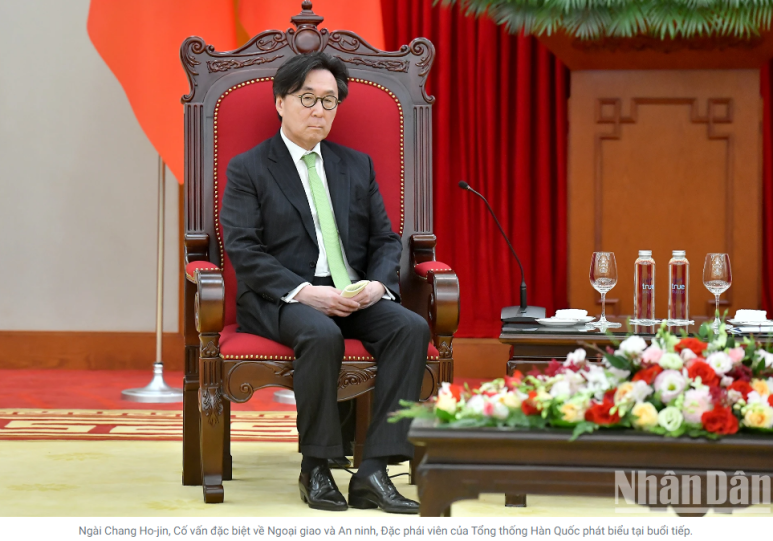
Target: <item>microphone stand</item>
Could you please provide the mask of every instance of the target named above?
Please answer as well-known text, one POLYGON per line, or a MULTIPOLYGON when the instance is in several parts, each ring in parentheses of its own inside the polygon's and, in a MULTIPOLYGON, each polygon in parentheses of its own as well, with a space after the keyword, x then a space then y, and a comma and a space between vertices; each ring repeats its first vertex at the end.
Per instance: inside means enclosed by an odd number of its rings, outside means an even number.
POLYGON ((505 323, 534 323, 536 319, 545 318, 546 314, 546 310, 544 307, 528 306, 527 299, 527 285, 525 281, 525 275, 523 267, 518 256, 489 203, 485 197, 470 187, 468 183, 464 181, 460 181, 458 185, 461 189, 469 191, 483 200, 489 212, 493 218, 508 246, 515 258, 519 266, 521 274, 520 299, 520 305, 516 306, 504 307, 501 312, 501 320, 505 323))

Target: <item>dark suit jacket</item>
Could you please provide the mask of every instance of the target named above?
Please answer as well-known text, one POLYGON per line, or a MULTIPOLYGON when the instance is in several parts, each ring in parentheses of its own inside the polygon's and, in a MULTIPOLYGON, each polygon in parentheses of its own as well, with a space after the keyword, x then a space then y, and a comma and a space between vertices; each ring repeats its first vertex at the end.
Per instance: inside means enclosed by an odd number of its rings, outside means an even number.
MULTIPOLYGON (((281 298, 302 283, 312 281, 319 253, 311 210, 300 178, 282 136, 278 134, 231 160, 227 170, 228 180, 223 199, 220 219, 223 226, 225 249, 235 270, 238 282, 237 301, 237 320, 241 330, 276 340, 278 336, 278 314, 284 303, 281 298)), ((400 236, 393 232, 376 181, 370 156, 324 140, 321 144, 322 157, 337 225, 347 259, 353 270, 362 278, 381 282, 399 299, 398 271, 402 246, 400 236)))

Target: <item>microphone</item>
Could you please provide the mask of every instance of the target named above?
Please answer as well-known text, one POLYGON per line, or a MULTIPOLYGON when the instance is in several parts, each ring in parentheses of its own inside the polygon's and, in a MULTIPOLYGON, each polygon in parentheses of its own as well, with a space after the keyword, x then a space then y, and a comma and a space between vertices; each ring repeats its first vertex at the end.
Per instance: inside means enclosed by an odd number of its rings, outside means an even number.
POLYGON ((502 321, 508 323, 526 323, 533 322, 537 319, 545 317, 546 311, 544 307, 528 306, 527 299, 527 287, 524 270, 520 260, 510 241, 487 200, 483 195, 476 191, 465 181, 459 181, 458 186, 462 189, 468 191, 476 195, 483 200, 517 262, 519 266, 521 274, 520 299, 520 306, 506 307, 502 308, 501 317, 502 321))

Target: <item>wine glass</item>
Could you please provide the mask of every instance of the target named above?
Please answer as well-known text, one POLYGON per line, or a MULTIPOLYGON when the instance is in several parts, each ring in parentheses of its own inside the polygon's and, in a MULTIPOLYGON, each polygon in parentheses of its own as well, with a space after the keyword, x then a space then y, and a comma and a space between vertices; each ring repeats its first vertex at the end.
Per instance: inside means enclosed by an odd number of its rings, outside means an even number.
POLYGON ((606 293, 612 289, 617 283, 618 277, 616 261, 614 253, 610 252, 593 252, 589 276, 591 284, 601 295, 602 307, 602 313, 599 321, 592 324, 595 327, 609 328, 620 327, 621 323, 613 323, 608 321, 605 316, 605 299, 606 293))
POLYGON ((720 295, 730 287, 732 282, 731 266, 728 253, 710 253, 706 255, 703 272, 703 282, 705 286, 715 297, 715 319, 713 323, 713 328, 718 331, 720 323, 718 308, 720 295))

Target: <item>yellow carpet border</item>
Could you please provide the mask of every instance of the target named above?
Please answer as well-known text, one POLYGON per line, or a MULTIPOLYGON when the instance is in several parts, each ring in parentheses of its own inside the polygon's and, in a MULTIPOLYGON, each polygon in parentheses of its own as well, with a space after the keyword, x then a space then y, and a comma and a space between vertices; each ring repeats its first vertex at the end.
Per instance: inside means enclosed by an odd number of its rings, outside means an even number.
MULTIPOLYGON (((114 410, 102 409, 96 410, 74 409, 0 409, 0 441, 69 440, 176 441, 182 440, 182 412, 173 410, 114 410)), ((262 442, 297 442, 296 413, 292 411, 272 411, 266 412, 239 411, 231 413, 231 441, 262 442)))

